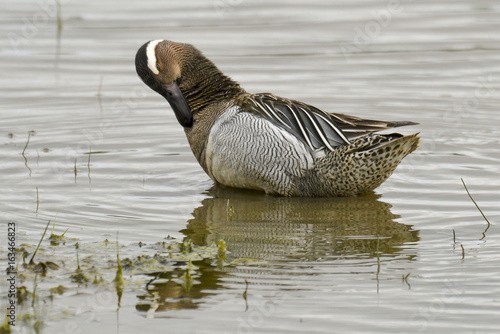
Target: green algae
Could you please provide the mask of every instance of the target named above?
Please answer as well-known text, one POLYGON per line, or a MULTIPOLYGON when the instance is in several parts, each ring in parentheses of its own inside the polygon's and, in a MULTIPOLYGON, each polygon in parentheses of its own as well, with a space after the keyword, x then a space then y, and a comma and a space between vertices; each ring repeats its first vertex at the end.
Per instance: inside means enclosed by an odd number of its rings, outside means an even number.
POLYGON ((67 232, 69 229, 70 228, 67 229, 60 235, 55 234, 54 231, 56 225, 56 221, 57 215, 54 219, 53 226, 49 237, 50 243, 53 246, 57 246, 61 243, 65 244, 64 243, 66 242, 65 237, 64 237, 67 232))
POLYGON ((6 314, 4 323, 0 326, 0 334, 10 334, 11 332, 11 326, 9 324, 9 320, 10 320, 7 314, 6 314))

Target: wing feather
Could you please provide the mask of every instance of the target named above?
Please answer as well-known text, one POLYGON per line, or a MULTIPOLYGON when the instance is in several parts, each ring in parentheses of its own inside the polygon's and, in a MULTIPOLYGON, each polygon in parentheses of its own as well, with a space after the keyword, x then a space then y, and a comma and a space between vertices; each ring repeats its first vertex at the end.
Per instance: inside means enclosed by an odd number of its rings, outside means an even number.
POLYGON ((250 94, 243 104, 243 110, 247 110, 268 120, 292 133, 306 144, 313 150, 318 150, 327 149, 333 151, 338 146, 347 144, 354 138, 373 132, 400 126, 411 125, 418 124, 411 122, 391 122, 363 119, 353 116, 335 113, 327 113, 313 106, 298 101, 281 98, 269 93, 250 94))

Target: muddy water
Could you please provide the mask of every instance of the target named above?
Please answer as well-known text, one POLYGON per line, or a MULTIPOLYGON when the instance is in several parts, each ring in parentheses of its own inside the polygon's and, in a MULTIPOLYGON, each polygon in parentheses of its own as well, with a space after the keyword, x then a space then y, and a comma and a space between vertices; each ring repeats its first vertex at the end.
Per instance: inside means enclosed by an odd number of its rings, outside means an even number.
MULTIPOLYGON (((4 236, 9 222, 16 222, 18 243, 37 244, 47 221, 57 217, 57 233, 67 230, 68 243, 90 244, 119 236, 123 257, 155 253, 154 247, 138 248, 138 241, 151 246, 167 237, 190 238, 197 245, 209 245, 223 238, 228 250, 225 266, 199 262, 191 287, 179 283, 168 272, 154 282, 126 285, 119 304, 116 297, 100 299, 98 290, 65 282, 69 290, 47 303, 40 332, 159 332, 168 328, 177 333, 443 333, 494 333, 500 326, 499 211, 500 177, 500 4, 495 1, 378 1, 350 2, 238 1, 142 2, 61 1, 59 30, 57 7, 52 1, 2 1, 0 102, 0 204, 4 236), (422 147, 405 160, 390 179, 372 194, 352 198, 304 199, 266 197, 259 193, 215 188, 193 158, 183 132, 166 102, 139 82, 134 69, 135 52, 145 41, 160 38, 192 43, 250 92, 269 92, 311 103, 325 110, 388 120, 412 120, 421 124, 401 131, 421 133, 422 147), (461 177, 492 225, 488 226, 465 192, 461 177)), ((88 257, 110 259, 115 250, 85 250, 88 257)), ((41 247, 58 262, 65 258, 45 240, 41 247)), ((26 320, 16 331, 31 334, 36 326, 26 320)), ((39 279, 49 288, 54 281, 39 279)), ((2 237, 1 247, 6 250, 6 238, 2 237)))

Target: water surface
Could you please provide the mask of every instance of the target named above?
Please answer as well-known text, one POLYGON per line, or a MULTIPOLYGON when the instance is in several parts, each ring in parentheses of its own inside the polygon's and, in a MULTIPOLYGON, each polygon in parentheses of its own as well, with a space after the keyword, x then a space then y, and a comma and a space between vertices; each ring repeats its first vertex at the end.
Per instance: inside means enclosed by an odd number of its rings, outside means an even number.
MULTIPOLYGON (((37 244, 47 221, 57 217, 57 234, 69 228, 66 248, 42 242, 44 259, 74 261, 73 245, 77 240, 82 246, 81 255, 112 268, 116 247, 91 246, 106 239, 115 240, 118 230, 122 258, 161 252, 155 244, 164 240, 190 238, 195 245, 208 246, 222 238, 227 243, 226 266, 209 259, 194 262, 192 287, 181 280, 187 269, 183 267, 154 276, 129 276, 119 304, 115 293, 69 282, 62 269, 56 278, 39 278, 39 285, 50 289, 64 279, 69 290, 44 303, 42 333, 66 332, 71 325, 83 332, 157 332, 166 330, 181 333, 443 333, 493 333, 500 327, 499 212, 500 138, 500 4, 495 1, 401 1, 396 9, 385 1, 344 2, 242 1, 139 2, 61 1, 61 28, 58 32, 56 7, 52 1, 3 1, 1 68, 0 141, 0 205, 3 223, 16 222, 18 243, 37 244), (269 92, 310 103, 325 110, 385 120, 412 120, 421 124, 400 130, 406 133, 421 132, 421 148, 404 160, 393 176, 373 193, 351 198, 311 199, 269 197, 261 193, 215 188, 194 159, 184 135, 166 101, 141 83, 134 70, 135 51, 146 41, 160 38, 192 43, 249 92, 269 92), (459 180, 463 179, 492 224, 489 229, 459 180)), ((13 332, 35 333, 33 322, 26 321, 13 332)), ((33 281, 20 281, 31 289, 33 281)), ((27 305, 20 312, 33 313, 27 305)))

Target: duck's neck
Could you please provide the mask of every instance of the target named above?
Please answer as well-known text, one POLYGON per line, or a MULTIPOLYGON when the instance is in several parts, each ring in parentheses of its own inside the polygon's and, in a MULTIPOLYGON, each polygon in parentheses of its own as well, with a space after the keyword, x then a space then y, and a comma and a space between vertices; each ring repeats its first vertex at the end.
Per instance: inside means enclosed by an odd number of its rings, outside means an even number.
POLYGON ((245 93, 245 90, 236 82, 222 73, 210 60, 201 55, 199 60, 190 66, 183 70, 187 73, 181 78, 180 87, 194 115, 200 112, 208 106, 214 103, 226 102, 232 100, 245 93))
POLYGON ((179 86, 183 94, 186 99, 193 114, 193 126, 184 129, 193 152, 195 156, 204 170, 209 173, 205 159, 205 147, 212 127, 219 116, 239 98, 246 94, 245 90, 239 86, 239 84, 223 74, 210 60, 206 59, 203 55, 199 55, 199 58, 191 62, 182 69, 182 75, 179 86))

